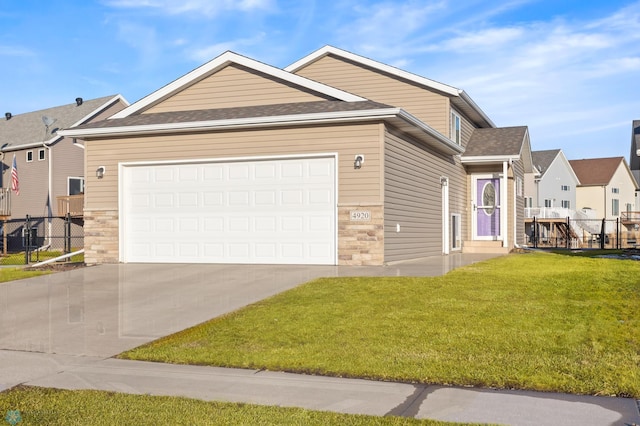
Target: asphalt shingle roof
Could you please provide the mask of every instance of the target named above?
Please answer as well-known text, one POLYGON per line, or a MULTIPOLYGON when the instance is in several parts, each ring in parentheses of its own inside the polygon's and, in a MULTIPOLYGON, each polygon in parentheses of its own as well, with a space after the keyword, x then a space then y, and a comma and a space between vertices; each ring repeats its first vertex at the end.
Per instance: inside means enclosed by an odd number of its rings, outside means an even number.
POLYGON ((104 120, 79 126, 75 129, 87 129, 121 127, 176 123, 182 123, 208 121, 216 121, 236 119, 294 115, 320 113, 339 112, 393 108, 391 106, 371 101, 346 102, 342 101, 316 101, 312 102, 289 103, 254 106, 212 109, 154 113, 143 113, 117 119, 104 120))
POLYGON ((48 141, 55 136, 58 129, 68 128, 93 112, 110 100, 117 96, 115 95, 89 100, 84 100, 80 106, 74 103, 26 113, 14 115, 8 120, 4 117, 0 119, 0 146, 5 150, 10 150, 18 148, 22 146, 40 142, 48 141), (48 134, 42 119, 43 115, 56 120, 49 128, 48 134))
POLYGON ((581 186, 600 185, 608 185, 620 164, 625 159, 622 157, 611 157, 607 158, 601 158, 574 160, 570 160, 569 162, 580 182, 581 186))
POLYGON ((532 151, 532 159, 534 167, 536 167, 541 174, 543 175, 560 152, 560 149, 554 149, 550 150, 532 151))
POLYGON ((482 128, 474 130, 465 151, 464 156, 490 156, 513 155, 520 155, 527 130, 527 126, 519 126, 517 127, 493 128, 482 128))

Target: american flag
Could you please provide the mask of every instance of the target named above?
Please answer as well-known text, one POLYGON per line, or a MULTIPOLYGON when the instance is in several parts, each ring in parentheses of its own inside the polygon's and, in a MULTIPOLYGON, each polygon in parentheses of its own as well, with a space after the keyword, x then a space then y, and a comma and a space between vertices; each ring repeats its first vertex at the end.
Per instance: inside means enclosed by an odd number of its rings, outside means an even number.
POLYGON ((17 166, 15 153, 14 153, 11 174, 11 189, 16 193, 14 194, 19 195, 19 183, 17 166))

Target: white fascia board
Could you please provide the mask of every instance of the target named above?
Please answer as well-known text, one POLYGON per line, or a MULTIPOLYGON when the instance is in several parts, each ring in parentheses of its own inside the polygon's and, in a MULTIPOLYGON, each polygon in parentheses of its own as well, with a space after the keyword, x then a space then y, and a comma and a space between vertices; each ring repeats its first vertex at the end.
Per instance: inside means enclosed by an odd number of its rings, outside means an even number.
POLYGON ((345 111, 279 116, 240 118, 242 119, 214 120, 180 123, 166 123, 147 125, 86 129, 71 129, 60 131, 59 135, 87 139, 102 137, 124 136, 173 132, 199 132, 209 130, 231 129, 296 125, 381 120, 402 120, 398 123, 405 123, 440 143, 443 151, 458 154, 463 153, 463 148, 447 138, 437 131, 405 111, 399 108, 387 108, 371 110, 345 111))
POLYGON ((14 146, 7 146, 0 151, 6 152, 17 151, 21 150, 30 149, 40 148, 44 146, 49 146, 63 138, 57 132, 56 135, 50 139, 45 141, 40 141, 28 143, 23 144, 14 146))
POLYGON ((520 156, 516 155, 506 155, 484 156, 464 156, 464 154, 461 158, 461 162, 464 164, 479 164, 486 163, 488 164, 499 163, 518 160, 520 156))
POLYGON ((64 136, 82 138, 86 138, 106 136, 114 136, 175 131, 200 131, 212 129, 261 126, 279 124, 283 125, 316 122, 333 121, 341 119, 349 121, 367 119, 383 119, 397 116, 401 109, 395 108, 384 109, 317 113, 276 116, 254 117, 234 119, 171 123, 103 128, 83 129, 69 129, 58 132, 64 136))
POLYGON ((241 65, 272 76, 302 87, 348 102, 365 101, 366 99, 352 94, 314 81, 235 53, 228 51, 179 78, 161 88, 131 105, 118 113, 109 118, 113 119, 124 118, 145 108, 195 81, 228 65, 234 63, 241 65))
POLYGON ((460 90, 453 87, 397 68, 365 57, 331 46, 327 45, 286 67, 284 70, 293 73, 297 71, 301 68, 329 54, 333 54, 363 65, 400 77, 413 82, 442 92, 454 96, 459 96, 460 90))

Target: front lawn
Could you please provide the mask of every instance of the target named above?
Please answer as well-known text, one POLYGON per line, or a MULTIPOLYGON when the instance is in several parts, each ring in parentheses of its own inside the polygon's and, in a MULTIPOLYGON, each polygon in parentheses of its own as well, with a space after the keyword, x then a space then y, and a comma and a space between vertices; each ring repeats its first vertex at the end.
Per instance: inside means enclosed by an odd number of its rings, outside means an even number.
POLYGON ((640 397, 640 262, 628 260, 595 259, 544 253, 510 255, 461 268, 441 277, 337 278, 319 279, 246 308, 122 354, 122 358, 178 363, 276 370, 335 376, 358 377, 396 381, 555 391, 584 394, 640 397))
POLYGON ((0 283, 5 282, 28 278, 41 275, 50 273, 50 271, 24 270, 20 268, 0 268, 0 283))
POLYGON ((70 391, 22 386, 0 393, 0 424, 12 424, 20 426, 35 425, 53 426, 58 425, 222 425, 379 425, 412 425, 437 426, 454 425, 452 423, 397 417, 381 417, 341 414, 300 409, 216 402, 208 402, 185 398, 122 394, 99 391, 70 391))

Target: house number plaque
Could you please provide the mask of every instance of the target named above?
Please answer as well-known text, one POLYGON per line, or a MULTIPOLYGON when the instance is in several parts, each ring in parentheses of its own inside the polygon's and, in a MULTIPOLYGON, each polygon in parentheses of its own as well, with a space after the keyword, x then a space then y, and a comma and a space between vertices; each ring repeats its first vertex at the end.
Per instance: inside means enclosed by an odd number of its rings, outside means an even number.
POLYGON ((353 210, 355 211, 350 211, 350 220, 353 221, 370 221, 371 219, 371 211, 365 210, 353 210))

